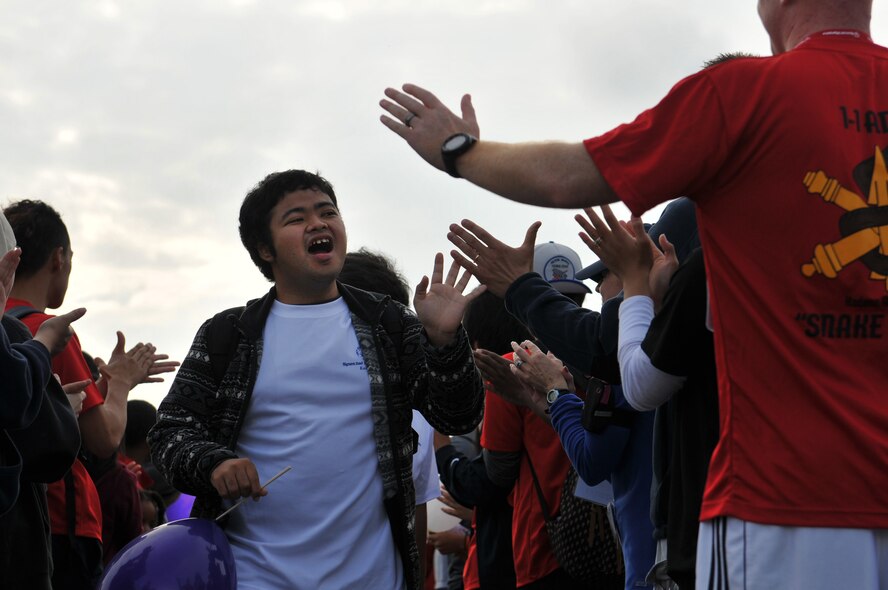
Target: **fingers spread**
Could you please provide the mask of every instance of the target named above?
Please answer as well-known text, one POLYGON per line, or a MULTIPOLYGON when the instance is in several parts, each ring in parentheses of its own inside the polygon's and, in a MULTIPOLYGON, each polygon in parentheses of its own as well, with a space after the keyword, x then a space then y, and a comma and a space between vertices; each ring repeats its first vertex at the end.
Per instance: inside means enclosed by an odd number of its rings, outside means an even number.
MULTIPOLYGON (((468 230, 467 235, 471 236, 472 240, 478 241, 479 237, 484 244, 491 246, 499 246, 504 244, 502 243, 482 227, 469 219, 463 219, 461 222, 462 227, 468 230)), ((472 242, 468 242, 474 246, 476 245, 472 242)), ((478 245, 482 245, 479 241, 478 245)))
POLYGON ((475 264, 459 252, 455 250, 451 250, 450 254, 453 260, 463 268, 474 275, 478 269, 477 265, 475 264))
POLYGON ((403 91, 408 94, 414 96, 421 101, 424 106, 431 108, 443 107, 443 103, 431 92, 417 85, 409 83, 407 83, 402 86, 403 91))
MULTIPOLYGON (((446 279, 446 285, 455 285, 460 269, 460 265, 456 261, 452 261, 446 279)), ((443 254, 442 256, 442 265, 443 263, 443 254)))
POLYGON ((429 283, 429 279, 427 276, 423 276, 419 283, 417 285, 415 289, 414 298, 421 298, 425 296, 429 283))
MULTIPOLYGON (((467 286, 472 276, 471 272, 465 270, 459 280, 454 286, 459 292, 463 292, 467 286)), ((460 267, 459 262, 454 261, 454 265, 458 270, 460 267)))
POLYGON ((432 284, 437 284, 443 282, 443 254, 439 252, 435 256, 433 271, 431 279, 432 284))
POLYGON ((622 229, 619 221, 614 214, 611 208, 607 205, 602 205, 601 209, 607 224, 612 231, 618 231, 622 229))
MULTIPOLYGON (((385 96, 407 111, 414 113, 419 115, 426 111, 426 101, 421 98, 418 100, 412 96, 413 92, 407 90, 407 85, 404 86, 406 93, 393 88, 386 88, 384 92, 385 96)), ((418 89, 432 97, 431 93, 418 89)))
POLYGON ((480 235, 479 227, 467 220, 463 220, 462 225, 455 224, 451 224, 449 228, 453 234, 459 237, 472 251, 465 252, 470 255, 480 253, 489 246, 487 244, 492 244, 497 241, 488 234, 487 238, 482 237, 480 241, 476 235, 480 235), (469 225, 474 226, 474 229, 470 228, 469 225))

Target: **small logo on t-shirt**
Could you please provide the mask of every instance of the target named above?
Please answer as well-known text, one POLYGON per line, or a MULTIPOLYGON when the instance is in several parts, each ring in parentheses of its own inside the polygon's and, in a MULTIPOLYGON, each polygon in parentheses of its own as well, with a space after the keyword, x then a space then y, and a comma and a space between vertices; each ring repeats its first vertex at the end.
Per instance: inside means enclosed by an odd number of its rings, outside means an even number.
POLYGON ((876 145, 874 157, 858 165, 853 172, 857 184, 868 189, 866 199, 855 192, 843 186, 834 178, 828 177, 824 170, 810 171, 805 175, 803 182, 809 193, 818 194, 823 200, 846 211, 839 220, 839 228, 842 238, 832 243, 822 243, 815 246, 812 259, 801 267, 802 274, 807 277, 820 275, 834 280, 843 269, 855 263, 861 263, 869 269, 871 280, 883 281, 888 292, 888 171, 882 150, 876 145))
MULTIPOLYGON (((830 177, 822 170, 810 171, 805 175, 803 182, 809 193, 819 195, 823 200, 845 210, 838 222, 841 239, 834 242, 815 244, 812 260, 801 265, 801 272, 806 277, 822 276, 834 280, 843 270, 852 265, 863 265, 869 272, 869 279, 883 282, 888 292, 888 171, 882 150, 876 145, 874 156, 857 165, 853 172, 853 177, 861 193, 868 193, 866 198, 830 177)), ((845 304, 853 310, 846 313, 798 313, 795 318, 804 328, 805 335, 812 338, 847 339, 883 339, 886 315, 878 310, 880 303, 878 298, 845 296, 845 304)))
POLYGON ((355 349, 355 361, 343 361, 342 366, 345 367, 357 367, 361 370, 366 371, 366 367, 364 361, 362 351, 360 345, 355 349))

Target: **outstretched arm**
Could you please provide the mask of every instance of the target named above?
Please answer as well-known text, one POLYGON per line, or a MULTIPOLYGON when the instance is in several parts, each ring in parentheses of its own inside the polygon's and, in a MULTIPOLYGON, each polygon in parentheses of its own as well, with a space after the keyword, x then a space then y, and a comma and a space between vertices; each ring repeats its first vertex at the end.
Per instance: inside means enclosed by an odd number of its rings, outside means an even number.
MULTIPOLYGON (((514 201, 546 207, 577 208, 613 202, 618 199, 581 143, 545 142, 511 144, 481 141, 459 158, 457 167, 460 176, 481 187, 514 201)), ((380 116, 382 123, 402 138, 425 160, 439 169, 445 169, 440 148, 447 138, 457 133, 466 133, 478 138, 480 131, 470 95, 464 95, 461 102, 462 116, 456 115, 431 92, 413 84, 404 84, 402 91, 388 87, 380 106, 389 114, 380 116)))

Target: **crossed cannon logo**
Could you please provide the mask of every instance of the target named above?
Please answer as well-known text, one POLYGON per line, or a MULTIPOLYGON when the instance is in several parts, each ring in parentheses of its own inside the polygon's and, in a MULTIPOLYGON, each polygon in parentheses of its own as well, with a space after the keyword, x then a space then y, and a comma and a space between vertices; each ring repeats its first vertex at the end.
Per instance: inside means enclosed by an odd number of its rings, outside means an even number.
POLYGON ((820 195, 826 202, 835 204, 846 212, 840 217, 839 227, 842 239, 829 244, 816 244, 812 261, 802 265, 801 271, 806 278, 817 274, 830 278, 836 278, 841 270, 858 260, 869 269, 871 279, 884 281, 888 292, 888 171, 882 150, 876 146, 874 158, 857 165, 854 172, 855 179, 861 187, 866 186, 865 178, 869 177, 869 190, 866 200, 855 192, 844 187, 836 180, 827 176, 822 170, 807 173, 803 181, 809 193, 820 195))

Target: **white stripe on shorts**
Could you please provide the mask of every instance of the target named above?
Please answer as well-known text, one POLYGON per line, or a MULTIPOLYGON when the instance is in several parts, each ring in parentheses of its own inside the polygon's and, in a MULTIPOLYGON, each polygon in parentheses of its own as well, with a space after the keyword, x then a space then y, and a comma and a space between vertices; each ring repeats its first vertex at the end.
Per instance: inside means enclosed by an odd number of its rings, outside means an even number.
POLYGON ((696 579, 698 590, 761 590, 778 589, 831 590, 835 589, 874 590, 888 590, 888 529, 869 529, 790 527, 760 524, 728 517, 722 517, 701 523, 698 538, 696 579))

